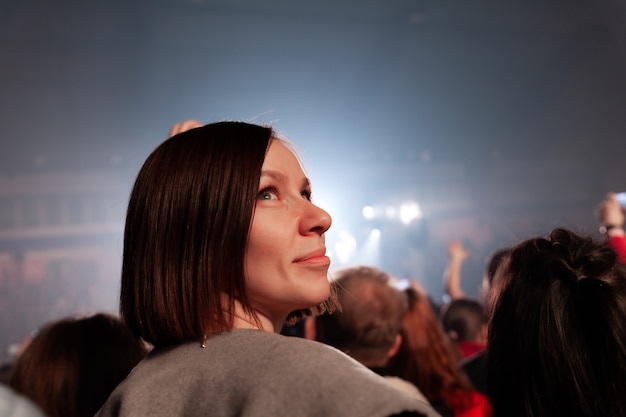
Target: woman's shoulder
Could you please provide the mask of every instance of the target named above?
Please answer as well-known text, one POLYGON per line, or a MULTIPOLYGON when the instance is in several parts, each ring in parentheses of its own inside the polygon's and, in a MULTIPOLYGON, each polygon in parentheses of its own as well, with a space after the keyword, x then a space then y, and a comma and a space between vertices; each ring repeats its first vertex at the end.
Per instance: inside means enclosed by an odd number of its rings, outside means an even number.
POLYGON ((351 369, 355 371, 371 373, 368 369, 352 358, 339 350, 326 344, 311 340, 295 336, 288 336, 263 332, 259 332, 255 335, 258 339, 256 346, 266 346, 267 350, 261 349, 257 349, 257 354, 275 356, 281 361, 287 363, 291 366, 296 366, 301 367, 309 364, 317 369, 324 370, 340 368, 344 371, 351 369))
MULTIPOLYGON (((418 410, 426 416, 432 415, 430 406, 402 392, 389 384, 381 377, 335 348, 307 339, 253 330, 235 330, 210 336, 202 349, 199 342, 158 349, 134 370, 110 401, 110 410, 118 410, 124 406, 153 415, 176 415, 191 402, 199 410, 213 409, 215 415, 227 415, 233 408, 245 406, 251 416, 288 415, 367 416, 387 416, 407 410, 418 410), (217 408, 226 413, 217 412, 217 408)), ((112 413, 121 417, 125 413, 112 413)))
POLYGON ((282 346, 276 352, 280 358, 279 374, 290 375, 293 379, 290 384, 297 385, 304 380, 315 381, 313 385, 305 388, 309 397, 313 393, 332 402, 333 415, 390 416, 406 412, 410 415, 439 416, 424 397, 411 394, 399 388, 346 354, 331 346, 319 342, 291 336, 278 336, 277 342, 282 346))
POLYGON ((203 344, 199 341, 191 342, 169 347, 161 347, 154 349, 142 363, 134 370, 133 374, 147 374, 155 372, 161 375, 183 373, 189 371, 207 371, 215 378, 221 375, 227 376, 241 370, 248 375, 259 372, 258 378, 269 377, 283 371, 296 369, 302 372, 311 372, 315 373, 337 371, 347 372, 351 370, 357 372, 363 372, 362 365, 333 347, 315 341, 293 336, 288 336, 257 330, 238 329, 227 332, 210 335, 203 344))

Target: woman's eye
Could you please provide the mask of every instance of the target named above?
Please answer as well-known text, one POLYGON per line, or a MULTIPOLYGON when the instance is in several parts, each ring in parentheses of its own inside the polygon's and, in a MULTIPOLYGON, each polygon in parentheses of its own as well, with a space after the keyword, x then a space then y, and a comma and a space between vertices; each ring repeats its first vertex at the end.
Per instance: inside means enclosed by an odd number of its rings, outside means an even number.
POLYGON ((312 193, 311 190, 304 190, 301 194, 306 200, 311 201, 312 197, 312 193))
POLYGON ((277 194, 278 194, 277 190, 271 187, 267 187, 269 188, 265 188, 259 192, 258 197, 259 200, 273 200, 278 198, 277 194))

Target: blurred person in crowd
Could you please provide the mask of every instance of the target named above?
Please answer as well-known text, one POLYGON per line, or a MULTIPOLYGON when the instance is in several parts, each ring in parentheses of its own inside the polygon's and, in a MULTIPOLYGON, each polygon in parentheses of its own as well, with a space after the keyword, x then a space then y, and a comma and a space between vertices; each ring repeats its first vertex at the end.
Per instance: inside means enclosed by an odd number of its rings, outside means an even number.
POLYGON ((333 279, 338 289, 338 297, 343 310, 311 318, 308 323, 314 323, 314 339, 335 347, 352 357, 377 373, 385 377, 389 382, 427 402, 426 399, 412 383, 397 377, 387 375, 385 367, 391 357, 395 355, 401 343, 401 331, 403 317, 408 307, 408 300, 405 293, 394 286, 395 280, 380 268, 362 265, 341 269, 332 273, 333 279))
POLYGON ((461 357, 465 359, 482 351, 486 348, 487 328, 484 307, 481 303, 476 300, 467 298, 455 299, 443 306, 441 317, 442 323, 444 330, 459 350, 461 357))
MULTIPOLYGON (((462 243, 458 241, 451 241, 448 246, 448 263, 444 272, 444 287, 451 300, 450 305, 473 305, 475 315, 471 318, 467 318, 468 328, 470 322, 474 324, 473 329, 483 328, 477 332, 471 332, 477 337, 463 347, 459 346, 462 358, 460 364, 462 369, 470 380, 474 388, 485 396, 486 392, 485 371, 485 348, 481 349, 480 345, 486 345, 487 330, 486 321, 483 326, 479 326, 480 320, 480 310, 482 310, 484 322, 485 301, 489 293, 495 272, 502 260, 510 249, 506 247, 497 250, 488 257, 483 274, 477 299, 468 298, 462 289, 461 284, 462 280, 461 269, 463 261, 470 255, 469 251, 463 247, 462 243)), ((448 332, 446 321, 450 324, 450 317, 444 321, 443 316, 448 306, 444 306, 440 314, 444 328, 448 332)), ((459 337, 459 333, 455 333, 453 337, 459 337)), ((468 337, 472 338, 468 335, 463 337, 468 337)))
POLYGON ((561 416, 575 417, 626 416, 626 403, 624 396, 626 389, 626 267, 618 262, 616 253, 604 244, 564 229, 555 229, 545 238, 539 237, 526 240, 513 247, 497 269, 488 301, 488 320, 487 387, 494 417, 561 416))
POLYGON ((133 332, 155 346, 149 356, 118 386, 96 416, 100 417, 145 415, 158 416, 284 416, 437 416, 431 406, 391 386, 383 378, 334 348, 313 341, 278 334, 285 323, 336 310, 336 298, 328 278, 329 259, 325 254, 325 234, 331 224, 330 214, 312 203, 311 183, 302 168, 295 146, 270 127, 234 121, 225 121, 203 125, 192 121, 173 127, 168 138, 151 153, 140 170, 131 193, 125 225, 120 305, 122 316, 133 332))
POLYGON ((469 379, 458 365, 460 358, 450 341, 445 334, 440 321, 423 290, 414 282, 405 290, 409 300, 409 307, 403 318, 403 326, 401 332, 402 341, 397 353, 388 362, 388 373, 410 381, 416 385, 434 407, 442 416, 461 417, 483 417, 489 415, 489 405, 486 397, 474 389, 469 379))
POLYGON ((141 339, 133 335, 118 317, 103 313, 99 313, 91 316, 78 318, 72 317, 60 319, 44 325, 16 361, 9 378, 9 385, 17 392, 33 400, 44 412, 48 417, 82 417, 93 416, 116 386, 147 353, 148 349, 141 339))

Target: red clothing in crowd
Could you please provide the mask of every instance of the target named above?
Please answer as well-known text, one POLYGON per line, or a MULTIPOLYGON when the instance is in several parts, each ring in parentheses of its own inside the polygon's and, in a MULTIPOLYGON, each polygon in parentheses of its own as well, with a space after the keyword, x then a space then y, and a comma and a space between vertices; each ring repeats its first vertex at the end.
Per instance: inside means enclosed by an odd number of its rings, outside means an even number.
POLYGON ((618 256, 618 261, 621 263, 626 264, 626 236, 619 235, 609 236, 608 244, 611 248, 615 250, 618 256))
POLYGON ((485 349, 485 345, 480 343, 469 341, 462 341, 457 343, 460 350, 463 358, 466 358, 475 354, 485 349))
POLYGON ((446 404, 453 412, 455 417, 491 417, 491 410, 490 403, 484 395, 476 391, 472 392, 463 392, 455 391, 455 392, 446 392, 443 397, 446 404))
MULTIPOLYGON (((445 395, 445 400, 447 404, 454 412, 454 417, 487 417, 491 416, 491 410, 489 402, 485 396, 477 391, 469 393, 450 393, 445 395)), ((462 341, 457 344, 464 359, 481 352, 485 349, 485 345, 480 343, 469 341, 462 341)))

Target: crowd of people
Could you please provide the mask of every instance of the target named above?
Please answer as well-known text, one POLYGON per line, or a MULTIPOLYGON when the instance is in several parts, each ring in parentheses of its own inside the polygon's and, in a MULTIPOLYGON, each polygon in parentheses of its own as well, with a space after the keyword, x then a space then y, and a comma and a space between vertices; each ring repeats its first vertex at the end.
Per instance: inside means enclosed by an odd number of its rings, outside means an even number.
POLYGON ((128 417, 133 416, 393 416, 487 417, 626 416, 626 265, 626 238, 623 209, 612 193, 600 204, 597 213, 606 242, 559 228, 494 252, 485 266, 482 289, 478 297, 469 297, 461 288, 461 266, 471 254, 458 242, 450 242, 443 284, 451 301, 437 307, 416 281, 402 281, 375 266, 365 264, 331 271, 324 237, 332 222, 330 214, 313 203, 311 186, 295 145, 269 126, 232 121, 205 124, 190 120, 174 125, 167 138, 148 156, 137 176, 129 200, 125 226, 120 293, 120 316, 101 313, 46 322, 32 338, 9 370, 7 385, 0 390, 0 416, 128 417))

